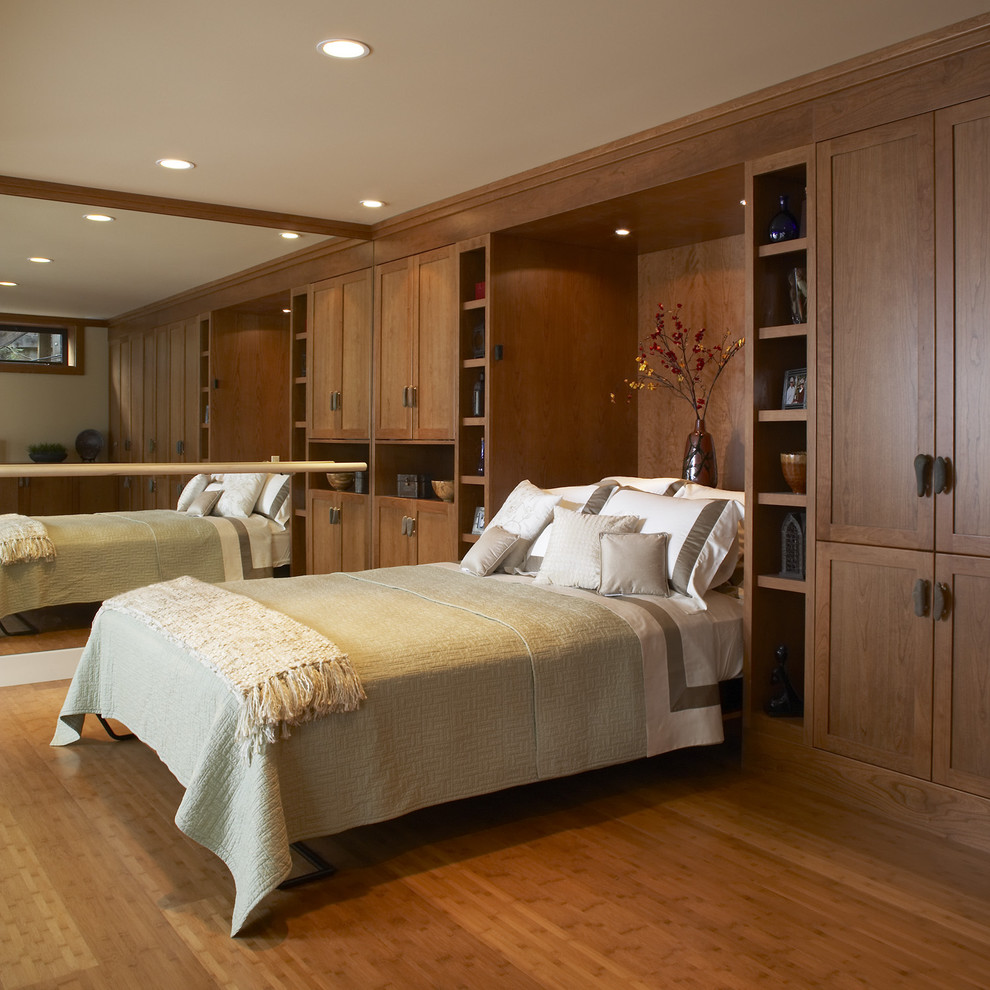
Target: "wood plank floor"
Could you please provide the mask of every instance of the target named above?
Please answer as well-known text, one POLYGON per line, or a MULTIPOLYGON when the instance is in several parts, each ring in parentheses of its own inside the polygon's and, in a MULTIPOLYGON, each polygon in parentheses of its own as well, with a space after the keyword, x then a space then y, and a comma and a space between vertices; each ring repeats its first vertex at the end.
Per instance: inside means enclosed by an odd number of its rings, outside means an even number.
POLYGON ((233 884, 221 861, 179 833, 172 821, 182 790, 152 751, 140 743, 113 743, 90 718, 82 743, 64 749, 48 747, 66 682, 0 688, 0 986, 5 990, 41 988, 237 988, 503 988, 569 990, 588 988, 984 988, 990 985, 990 857, 944 844, 741 770, 732 748, 682 753, 433 809, 315 843, 342 871, 329 881, 269 896, 240 938, 228 937, 233 884))

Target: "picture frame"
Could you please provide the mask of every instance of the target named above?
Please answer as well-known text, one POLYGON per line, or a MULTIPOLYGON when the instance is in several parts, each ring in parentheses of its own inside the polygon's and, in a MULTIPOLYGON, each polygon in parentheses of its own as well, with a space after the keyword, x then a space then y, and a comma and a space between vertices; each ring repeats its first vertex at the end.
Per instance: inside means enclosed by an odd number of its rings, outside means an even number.
POLYGON ((802 409, 807 408, 807 367, 787 370, 783 377, 783 384, 781 405, 782 409, 802 409))
POLYGON ((483 531, 485 527, 485 510, 484 505, 476 508, 471 532, 475 535, 480 535, 483 531))

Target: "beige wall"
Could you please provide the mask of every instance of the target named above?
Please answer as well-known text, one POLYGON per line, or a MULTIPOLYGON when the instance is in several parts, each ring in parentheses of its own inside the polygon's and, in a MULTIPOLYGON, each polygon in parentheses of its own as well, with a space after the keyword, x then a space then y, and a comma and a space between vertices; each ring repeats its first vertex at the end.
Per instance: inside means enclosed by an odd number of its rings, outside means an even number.
MULTIPOLYGON (((75 438, 83 429, 97 429, 107 438, 108 426, 108 349, 106 328, 89 327, 85 331, 84 375, 72 375, 29 373, 0 373, 0 463, 28 462, 26 446, 31 443, 61 442, 69 449, 69 461, 79 461, 74 446, 75 438)), ((105 460, 105 449, 100 459, 105 460)))
MULTIPOLYGON (((639 256, 639 315, 641 338, 653 330, 658 303, 668 309, 683 302, 682 321, 693 329, 708 328, 710 340, 718 340, 725 328, 731 328, 735 336, 744 336, 745 295, 744 264, 744 237, 740 235, 639 256)), ((680 476, 685 440, 695 425, 690 403, 670 392, 638 392, 638 469, 641 476, 680 476)), ((717 383, 705 424, 714 437, 720 486, 740 490, 744 487, 745 449, 745 359, 742 353, 736 355, 717 383)), ((635 373, 634 355, 630 355, 629 374, 635 373)))

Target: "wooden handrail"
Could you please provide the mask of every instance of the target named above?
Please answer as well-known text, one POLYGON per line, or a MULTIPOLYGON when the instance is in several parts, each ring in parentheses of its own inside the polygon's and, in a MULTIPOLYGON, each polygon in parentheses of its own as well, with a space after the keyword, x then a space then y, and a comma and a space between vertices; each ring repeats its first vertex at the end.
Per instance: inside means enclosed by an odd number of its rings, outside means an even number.
POLYGON ((176 475, 243 473, 329 473, 367 471, 367 462, 309 461, 287 461, 273 460, 245 462, 197 462, 177 463, 161 462, 37 463, 0 464, 0 477, 62 477, 176 475))

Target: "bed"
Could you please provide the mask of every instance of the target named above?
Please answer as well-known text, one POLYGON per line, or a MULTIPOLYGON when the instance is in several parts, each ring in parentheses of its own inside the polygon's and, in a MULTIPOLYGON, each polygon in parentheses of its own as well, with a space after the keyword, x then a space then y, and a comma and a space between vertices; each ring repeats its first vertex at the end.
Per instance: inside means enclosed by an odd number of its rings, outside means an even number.
MULTIPOLYGON (((462 562, 208 586, 212 602, 259 610, 258 629, 230 625, 222 647, 229 653, 265 634, 274 644, 291 638, 281 625, 298 626, 338 650, 360 682, 364 698, 349 709, 299 721, 287 734, 247 746, 241 730, 242 702, 183 631, 182 621, 152 621, 141 607, 183 583, 183 594, 198 592, 188 578, 148 588, 106 602, 98 615, 58 720, 53 746, 77 741, 87 713, 118 719, 154 750, 186 789, 175 819, 179 828, 225 861, 236 883, 231 933, 241 930, 252 909, 291 872, 290 844, 391 818, 431 805, 649 756, 680 747, 719 743, 723 738, 718 684, 740 674, 742 663, 741 601, 705 586, 699 567, 718 575, 734 562, 733 539, 716 563, 708 554, 714 535, 688 550, 701 518, 708 530, 736 531, 742 515, 727 508, 731 501, 702 499, 688 512, 696 521, 683 533, 645 533, 644 492, 619 487, 597 514, 569 508, 560 492, 526 492, 523 500, 510 498, 462 562), (599 574, 595 590, 564 582, 567 567, 584 566, 597 545, 599 574), (693 591, 647 588, 654 580, 670 581, 668 559, 682 563, 686 552, 699 563, 687 576, 682 565, 673 583, 693 591), (627 541, 619 558, 606 549, 603 535, 659 537, 627 541), (571 527, 598 534, 575 553, 571 527), (641 513, 616 512, 637 505, 641 513)), ((667 511, 676 499, 654 494, 667 511)))
MULTIPOLYGON (((131 589, 189 574, 207 583, 272 576, 274 569, 289 562, 288 499, 289 475, 200 475, 186 483, 175 510, 163 509, 34 517, 0 517, 19 532, 34 532, 44 548, 0 557, 11 562, 0 564, 0 617, 49 606, 99 601, 131 589)), ((0 550, 4 549, 4 528, 0 524, 0 550)))

